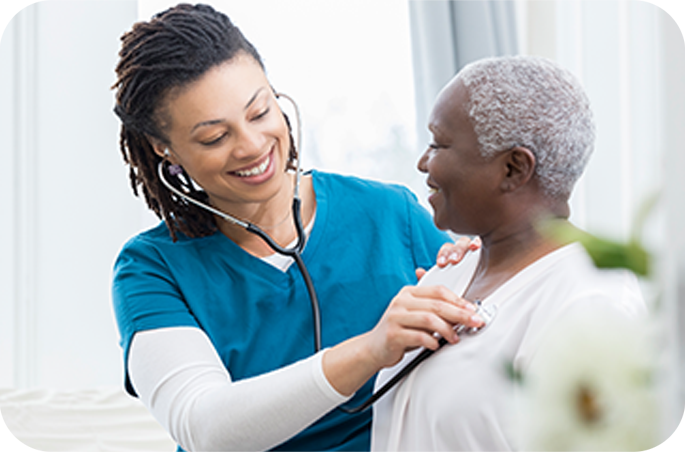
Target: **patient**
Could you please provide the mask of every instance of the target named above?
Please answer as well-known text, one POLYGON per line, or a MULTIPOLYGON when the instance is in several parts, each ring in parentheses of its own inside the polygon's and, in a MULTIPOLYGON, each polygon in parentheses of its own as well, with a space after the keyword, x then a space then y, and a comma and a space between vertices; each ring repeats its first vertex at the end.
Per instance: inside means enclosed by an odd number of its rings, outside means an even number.
MULTIPOLYGON (((504 370, 510 362, 516 372, 526 372, 548 326, 572 310, 585 309, 589 317, 599 308, 615 310, 617 315, 636 316, 647 312, 634 275, 624 271, 596 269, 580 243, 561 244, 553 240, 538 227, 544 221, 566 222, 569 215, 568 201, 572 188, 584 169, 593 148, 594 128, 589 102, 580 84, 570 73, 550 61, 535 57, 505 57, 481 60, 465 67, 439 94, 428 124, 434 140, 417 165, 427 175, 436 226, 462 234, 481 236, 482 251, 468 255, 462 264, 444 269, 433 268, 421 281, 422 286, 442 284, 468 300, 481 300, 483 306, 497 306, 498 312, 491 324, 474 336, 463 335, 460 343, 444 347, 415 370, 374 407, 372 448, 376 450, 509 450, 517 448, 509 404, 515 385, 504 370)), ((380 374, 375 386, 380 387, 419 351, 408 353, 402 362, 380 374)))

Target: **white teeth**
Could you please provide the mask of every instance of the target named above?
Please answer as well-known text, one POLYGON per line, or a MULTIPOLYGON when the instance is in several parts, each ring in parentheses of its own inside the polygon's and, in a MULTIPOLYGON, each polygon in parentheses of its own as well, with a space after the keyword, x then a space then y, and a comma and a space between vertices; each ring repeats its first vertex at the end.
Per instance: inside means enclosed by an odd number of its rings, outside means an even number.
POLYGON ((235 172, 238 176, 245 177, 255 176, 263 174, 266 170, 271 160, 271 156, 269 156, 263 163, 248 170, 242 171, 237 171, 235 172))
POLYGON ((429 187, 429 194, 432 195, 440 191, 438 190, 440 189, 435 188, 429 187))

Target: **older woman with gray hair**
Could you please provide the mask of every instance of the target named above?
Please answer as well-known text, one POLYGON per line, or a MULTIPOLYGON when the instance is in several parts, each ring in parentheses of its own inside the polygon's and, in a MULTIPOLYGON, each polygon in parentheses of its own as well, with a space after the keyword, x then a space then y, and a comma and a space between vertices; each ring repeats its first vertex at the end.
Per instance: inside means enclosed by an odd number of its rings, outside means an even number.
MULTIPOLYGON (((458 295, 498 312, 486 328, 473 335, 461 334, 459 344, 445 346, 420 365, 374 407, 372 450, 516 450, 511 401, 515 383, 504 371, 508 362, 516 373, 527 371, 549 327, 569 312, 584 308, 590 316, 595 309, 606 308, 629 317, 647 312, 635 276, 627 271, 598 270, 579 243, 560 243, 541 231, 540 222, 554 221, 567 224, 569 215, 568 199, 593 150, 594 126, 588 98, 573 74, 544 58, 519 56, 484 59, 468 65, 440 92, 428 123, 433 139, 417 166, 426 175, 437 227, 482 238, 482 250, 469 254, 460 265, 429 271, 420 282, 421 286, 443 285, 458 295)), ((408 353, 395 367, 381 372, 375 386, 380 387, 421 350, 408 353)))

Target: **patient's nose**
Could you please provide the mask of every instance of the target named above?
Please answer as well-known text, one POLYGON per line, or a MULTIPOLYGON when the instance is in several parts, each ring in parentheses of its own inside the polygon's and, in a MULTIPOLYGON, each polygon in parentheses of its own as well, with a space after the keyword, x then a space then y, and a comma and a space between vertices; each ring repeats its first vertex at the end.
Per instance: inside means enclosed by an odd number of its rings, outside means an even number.
POLYGON ((419 171, 423 173, 427 173, 428 171, 427 167, 427 163, 429 156, 430 148, 428 148, 422 155, 419 159, 417 163, 417 167, 419 171))

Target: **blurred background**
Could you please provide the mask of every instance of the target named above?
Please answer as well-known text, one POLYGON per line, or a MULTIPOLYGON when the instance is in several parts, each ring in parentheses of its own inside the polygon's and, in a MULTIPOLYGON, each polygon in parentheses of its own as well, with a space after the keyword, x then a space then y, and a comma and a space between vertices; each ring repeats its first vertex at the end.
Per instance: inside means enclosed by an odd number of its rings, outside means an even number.
MULTIPOLYGON (((493 1, 309 0, 218 0, 206 2, 229 15, 262 54, 273 86, 297 99, 303 116, 303 168, 316 168, 406 184, 424 201, 427 187, 414 166, 430 139, 426 127, 429 109, 439 90, 465 63, 491 55, 528 54, 549 57, 574 72, 585 86, 593 105, 598 131, 595 153, 573 196, 571 221, 592 233, 622 241, 630 238, 635 214, 646 199, 657 192, 659 201, 647 220, 641 239, 655 258, 655 273, 643 284, 647 298, 659 301, 654 310, 660 336, 666 430, 672 432, 682 417, 685 397, 685 178, 685 50, 681 28, 667 12, 679 2, 537 0, 493 1)), ((0 51, 0 153, 4 169, 0 182, 0 316, 0 388, 50 388, 64 390, 122 385, 123 365, 110 300, 111 268, 117 253, 127 239, 158 221, 132 193, 118 147, 119 123, 112 111, 114 74, 120 36, 136 22, 177 3, 161 0, 70 1, 52 0, 11 8, 6 3, 0 51)))

